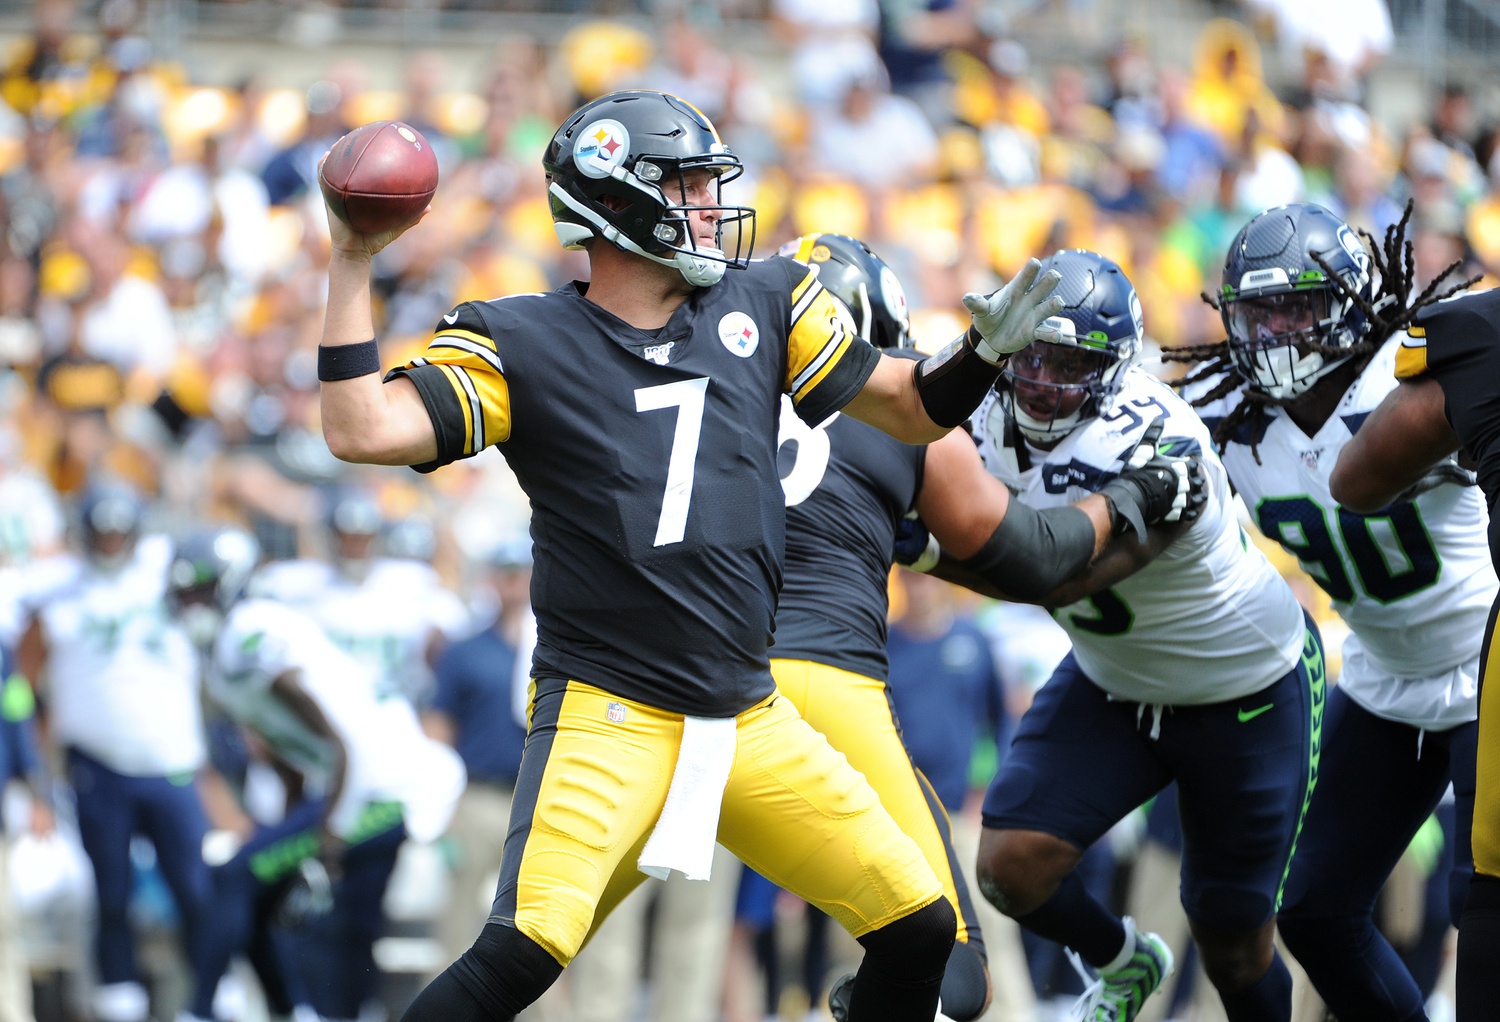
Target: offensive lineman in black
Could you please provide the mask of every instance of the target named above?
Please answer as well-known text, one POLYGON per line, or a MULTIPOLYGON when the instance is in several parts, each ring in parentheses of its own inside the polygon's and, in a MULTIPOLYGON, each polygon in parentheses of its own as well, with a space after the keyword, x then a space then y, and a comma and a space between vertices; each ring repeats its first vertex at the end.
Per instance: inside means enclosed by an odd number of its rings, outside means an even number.
POLYGON ((560 126, 544 158, 558 239, 588 251, 592 280, 551 293, 462 305, 445 316, 425 356, 381 379, 370 314, 370 257, 406 228, 363 237, 332 217, 329 304, 320 356, 322 424, 330 448, 343 460, 433 468, 498 444, 532 501, 533 597, 538 623, 529 731, 496 902, 477 943, 426 988, 406 1013, 413 1022, 488 1022, 511 1018, 553 983, 591 928, 634 884, 634 867, 699 871, 716 837, 746 863, 835 916, 866 947, 848 1017, 929 1022, 955 931, 955 917, 922 853, 889 816, 866 781, 775 693, 766 658, 781 575, 784 517, 776 467, 777 416, 782 392, 814 423, 840 408, 914 443, 937 439, 976 408, 1008 353, 1025 346, 1058 305, 1035 263, 995 295, 966 297, 975 325, 942 353, 916 365, 884 357, 855 336, 846 312, 803 266, 781 258, 750 264, 754 210, 722 204, 719 187, 743 169, 699 111, 671 95, 641 91, 610 94, 579 109, 560 126))
MULTIPOLYGON (((1119 478, 1075 505, 1038 512, 1014 499, 1004 485, 985 469, 972 439, 960 429, 926 446, 911 446, 848 416, 836 414, 814 428, 803 421, 784 398, 781 419, 781 472, 787 507, 787 553, 771 665, 778 689, 869 781, 890 813, 922 849, 958 916, 958 936, 941 985, 942 1015, 961 1022, 981 1016, 991 999, 985 948, 943 808, 905 753, 887 694, 887 576, 899 525, 912 511, 948 558, 1012 599, 1040 600, 1092 561, 1127 523, 1115 511, 1116 501, 1129 505, 1133 487, 1151 486, 1166 457, 1139 468, 1123 467, 1119 478)), ((851 237, 826 233, 807 235, 783 246, 780 253, 816 270, 818 281, 848 308, 861 337, 890 354, 913 357, 904 292, 894 273, 867 245, 851 237)), ((1145 523, 1196 513, 1191 499, 1179 507, 1164 502, 1145 523)), ((843 1019, 845 988, 841 979, 829 997, 835 1019, 843 1019)), ((936 557, 913 549, 918 571, 936 567, 936 557)))
MULTIPOLYGON (((1487 498, 1490 515, 1489 543, 1492 560, 1500 570, 1500 366, 1500 289, 1463 295, 1422 308, 1397 353, 1395 374, 1400 382, 1371 413, 1342 452, 1329 480, 1332 494, 1341 505, 1360 513, 1375 512, 1395 501, 1409 487, 1422 485, 1425 477, 1451 480, 1454 467, 1447 459, 1461 448, 1477 465, 1477 481, 1487 498)), ((1472 835, 1474 871, 1459 925, 1456 1008, 1458 1022, 1493 1019, 1500 992, 1500 876, 1500 686, 1497 681, 1496 625, 1499 601, 1491 612, 1481 657, 1479 728, 1472 835)))

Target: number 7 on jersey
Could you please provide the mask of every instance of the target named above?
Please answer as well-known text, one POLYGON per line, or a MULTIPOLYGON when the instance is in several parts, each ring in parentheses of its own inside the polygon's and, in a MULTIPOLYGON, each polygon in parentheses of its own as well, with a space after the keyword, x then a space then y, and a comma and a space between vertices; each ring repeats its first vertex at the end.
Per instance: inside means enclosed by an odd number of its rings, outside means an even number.
POLYGON ((673 408, 678 411, 667 469, 665 490, 654 543, 656 547, 681 542, 684 538, 692 492, 696 460, 709 378, 705 377, 636 389, 634 393, 637 413, 673 408))

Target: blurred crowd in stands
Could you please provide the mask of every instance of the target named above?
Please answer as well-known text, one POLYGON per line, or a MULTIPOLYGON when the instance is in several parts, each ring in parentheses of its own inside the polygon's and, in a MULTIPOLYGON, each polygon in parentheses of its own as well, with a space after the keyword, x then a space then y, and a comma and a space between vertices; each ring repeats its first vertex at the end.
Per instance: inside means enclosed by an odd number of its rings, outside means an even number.
POLYGON ((398 90, 370 88, 366 67, 335 59, 316 82, 257 77, 229 86, 206 83, 152 48, 136 0, 36 0, 33 33, 10 48, 0 74, 0 648, 15 646, 27 621, 17 578, 31 565, 71 544, 67 512, 92 481, 108 476, 146 495, 145 532, 211 519, 247 525, 270 560, 339 560, 332 508, 352 488, 369 496, 386 556, 426 562, 463 610, 435 632, 446 643, 483 630, 506 597, 485 566, 516 570, 528 520, 524 498, 494 451, 428 475, 339 464, 320 438, 315 364, 326 282, 327 224, 315 177, 320 156, 348 129, 375 119, 405 119, 437 148, 443 177, 429 216, 378 258, 378 333, 387 366, 416 354, 443 313, 462 301, 551 289, 587 271, 583 258, 560 248, 553 233, 539 158, 559 120, 579 102, 626 85, 664 89, 692 100, 749 167, 732 200, 757 207, 759 255, 806 231, 842 232, 865 239, 902 277, 920 346, 942 345, 966 323, 960 295, 995 288, 1031 256, 1078 245, 1117 259, 1140 291, 1150 341, 1163 347, 1220 340, 1219 316, 1200 296, 1215 289, 1227 241, 1251 213, 1283 201, 1314 200, 1379 239, 1411 203, 1417 277, 1424 284, 1456 259, 1492 285, 1500 276, 1500 132, 1463 82, 1436 89, 1424 117, 1394 133, 1363 105, 1367 77, 1394 43, 1382 1, 1300 5, 1338 17, 1339 30, 1297 24, 1290 4, 1207 5, 1194 49, 1166 59, 1125 30, 1089 30, 1109 38, 1102 50, 1047 67, 1031 59, 1024 31, 1008 34, 967 0, 771 0, 764 25, 774 57, 748 58, 731 39, 684 16, 646 31, 627 23, 581 17, 555 46, 517 34, 496 39, 481 80, 456 80, 440 51, 411 52, 398 90), (1295 37, 1301 76, 1273 90, 1261 63, 1295 37))

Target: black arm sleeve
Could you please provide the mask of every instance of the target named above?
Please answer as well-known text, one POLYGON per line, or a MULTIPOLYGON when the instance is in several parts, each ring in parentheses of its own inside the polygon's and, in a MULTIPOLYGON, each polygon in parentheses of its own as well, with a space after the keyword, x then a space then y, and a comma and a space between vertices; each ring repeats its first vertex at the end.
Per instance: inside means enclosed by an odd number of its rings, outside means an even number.
POLYGON ((1092 558, 1096 539, 1093 522, 1083 510, 1070 506, 1039 511, 1013 498, 1002 521, 977 554, 959 563, 984 578, 1001 591, 1027 602, 1041 600, 1088 566, 1092 558))
POLYGON ((914 367, 914 382, 927 415, 937 425, 947 428, 956 427, 968 419, 994 384, 1003 366, 987 362, 975 350, 975 336, 972 328, 932 356, 921 361, 914 367))

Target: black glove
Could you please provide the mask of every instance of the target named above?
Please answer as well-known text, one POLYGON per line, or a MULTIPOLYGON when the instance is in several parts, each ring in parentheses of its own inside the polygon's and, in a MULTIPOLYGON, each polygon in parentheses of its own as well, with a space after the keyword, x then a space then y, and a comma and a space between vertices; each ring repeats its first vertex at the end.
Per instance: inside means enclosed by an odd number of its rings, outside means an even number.
POLYGON ((1201 516, 1207 497, 1201 459, 1197 456, 1182 457, 1163 454, 1156 448, 1165 422, 1160 417, 1150 424, 1135 449, 1126 459, 1120 475, 1099 490, 1111 505, 1115 533, 1120 534, 1133 527, 1141 541, 1146 540, 1146 526, 1161 523, 1192 522, 1201 516))
POLYGON ((940 548, 918 515, 913 511, 897 523, 894 539, 892 557, 894 562, 920 572, 926 572, 936 565, 941 553, 940 548))
POLYGON ((300 862, 296 871, 289 880, 287 888, 276 909, 275 921, 285 929, 294 930, 306 927, 316 920, 328 914, 333 908, 333 892, 331 880, 322 862, 316 858, 307 858, 300 862))
POLYGON ((1401 492, 1392 503, 1411 502, 1421 495, 1443 485, 1472 486, 1477 485, 1477 473, 1460 466, 1454 458, 1450 457, 1439 462, 1430 469, 1416 482, 1401 492))

